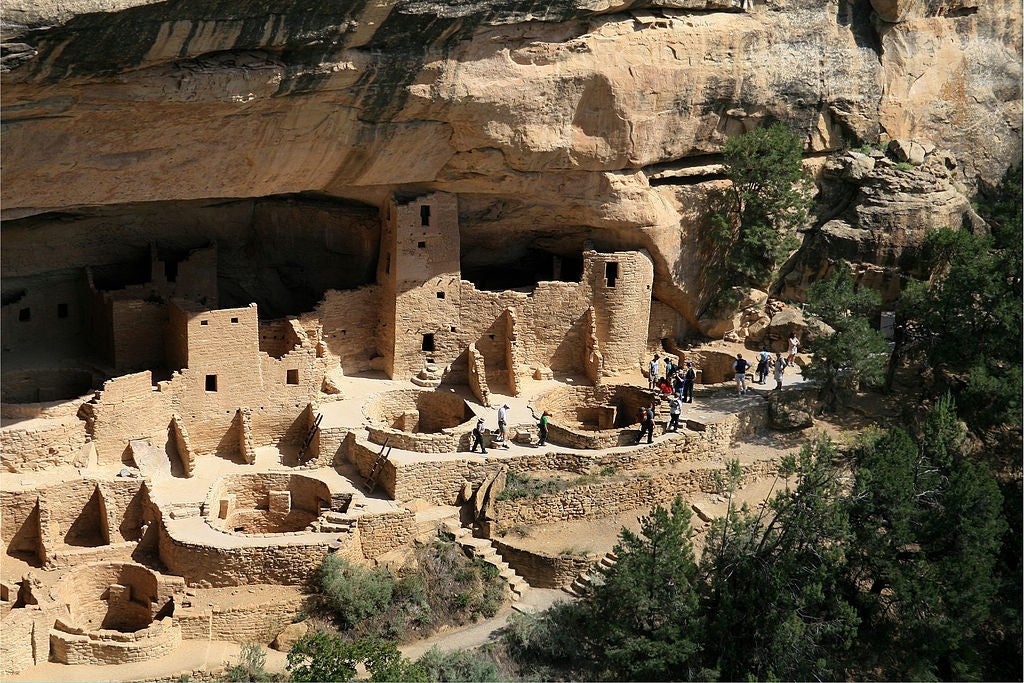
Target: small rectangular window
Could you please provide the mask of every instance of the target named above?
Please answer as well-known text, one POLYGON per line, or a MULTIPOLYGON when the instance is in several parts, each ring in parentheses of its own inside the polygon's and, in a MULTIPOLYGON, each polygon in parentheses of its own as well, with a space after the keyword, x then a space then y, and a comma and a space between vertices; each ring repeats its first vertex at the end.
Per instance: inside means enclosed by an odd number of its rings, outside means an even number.
POLYGON ((424 241, 419 241, 416 246, 420 249, 425 249, 426 247, 426 242, 424 241))
POLYGON ((299 385, 299 373, 298 369, 288 369, 286 372, 286 383, 289 385, 299 385))
POLYGON ((606 285, 610 288, 615 287, 616 280, 618 279, 618 262, 606 262, 606 273, 605 271, 606 285))
POLYGON ((237 324, 239 321, 240 320, 236 317, 234 317, 230 320, 232 324, 237 324))
POLYGON ((200 323, 201 326, 207 326, 209 325, 209 321, 207 320, 201 320, 200 323))
POLYGON ((64 303, 59 303, 57 307, 57 314, 58 318, 67 318, 69 315, 69 311, 68 304, 64 303))
POLYGON ((390 273, 391 263, 391 257, 389 253, 386 257, 385 270, 385 274, 389 274, 390 273))
POLYGON ((434 334, 423 334, 422 341, 421 350, 427 352, 432 352, 435 350, 434 341, 434 334))
POLYGON ((425 205, 420 207, 421 226, 430 226, 430 215, 431 211, 429 205, 425 205))
POLYGON ((18 317, 19 321, 26 322, 31 320, 31 313, 30 308, 23 308, 19 310, 19 315, 18 317))
POLYGON ((205 375, 205 390, 209 392, 217 392, 217 375, 205 375))
POLYGON ((445 299, 445 292, 443 291, 438 291, 435 296, 439 299, 445 299))

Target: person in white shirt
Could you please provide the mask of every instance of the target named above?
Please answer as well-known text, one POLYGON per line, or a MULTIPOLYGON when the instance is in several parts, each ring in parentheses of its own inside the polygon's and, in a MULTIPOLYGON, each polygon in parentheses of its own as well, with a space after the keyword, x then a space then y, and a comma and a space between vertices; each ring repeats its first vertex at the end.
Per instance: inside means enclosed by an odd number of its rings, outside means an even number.
POLYGON ((794 364, 800 345, 800 341, 795 332, 794 331, 789 340, 789 354, 787 358, 787 364, 794 364))
POLYGON ((506 403, 501 406, 498 410, 498 436, 503 448, 509 448, 507 441, 507 424, 509 405, 506 403))
POLYGON ((656 389, 660 374, 661 364, 659 355, 655 354, 649 365, 649 389, 656 389))

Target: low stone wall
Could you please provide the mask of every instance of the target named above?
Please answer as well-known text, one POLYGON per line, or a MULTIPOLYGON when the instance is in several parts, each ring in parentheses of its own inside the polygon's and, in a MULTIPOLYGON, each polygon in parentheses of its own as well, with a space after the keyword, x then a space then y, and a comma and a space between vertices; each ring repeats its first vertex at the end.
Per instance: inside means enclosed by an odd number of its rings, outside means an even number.
POLYGON ((549 435, 548 440, 557 445, 579 449, 598 450, 628 445, 636 442, 638 429, 603 430, 599 431, 579 430, 557 424, 552 422, 549 426, 549 435))
MULTIPOLYGON (((607 481, 584 485, 554 494, 541 495, 535 498, 495 501, 495 517, 498 521, 498 530, 510 528, 520 524, 531 525, 547 524, 572 520, 601 518, 640 507, 670 502, 676 495, 688 496, 698 492, 713 493, 719 491, 715 475, 725 466, 683 472, 673 472, 646 478, 607 481)), ((743 480, 749 480, 775 473, 778 465, 774 461, 766 461, 743 467, 743 480)))
POLYGON ((11 676, 37 663, 36 657, 39 656, 40 661, 46 661, 46 643, 35 643, 39 633, 47 634, 47 627, 53 623, 52 617, 48 620, 43 612, 35 607, 11 609, 0 621, 0 650, 3 654, 0 658, 0 676, 11 676))
POLYGON ((84 447, 87 441, 86 424, 72 415, 63 418, 29 422, 23 427, 12 425, 0 430, 0 464, 6 472, 31 472, 65 466, 80 468, 87 466, 87 452, 84 447))
POLYGON ((586 571, 596 562, 595 558, 580 556, 560 556, 516 547, 508 542, 492 538, 492 543, 505 561, 533 587, 548 588, 560 588, 570 585, 582 573, 586 571))
POLYGON ((419 498, 426 500, 436 505, 455 505, 464 482, 468 481, 475 486, 483 482, 488 473, 497 470, 500 464, 489 464, 485 457, 475 458, 471 457, 465 459, 395 464, 394 500, 400 503, 419 498))
POLYGON ((410 545, 416 532, 416 527, 414 513, 405 509, 399 511, 372 515, 366 515, 358 518, 358 533, 363 558, 372 559, 398 548, 410 545))
POLYGON ((305 596, 268 603, 262 602, 233 607, 215 607, 202 609, 186 608, 177 610, 175 621, 181 628, 183 640, 218 640, 242 643, 269 643, 288 624, 292 622, 295 615, 305 609, 308 600, 305 596))
POLYGON ((50 654, 55 661, 67 664, 121 664, 144 661, 170 654, 181 646, 182 630, 174 624, 171 617, 166 617, 144 629, 131 633, 107 630, 101 630, 87 633, 67 626, 58 621, 57 628, 50 629, 50 654))
MULTIPOLYGON (((174 537, 165 523, 159 537, 159 556, 170 572, 182 576, 187 584, 215 587, 235 586, 256 583, 291 585, 301 585, 341 538, 340 549, 358 542, 351 535, 325 534, 291 537, 287 541, 272 545, 257 544, 222 547, 203 545, 174 537)), ((240 540, 235 537, 230 537, 233 544, 240 540)))

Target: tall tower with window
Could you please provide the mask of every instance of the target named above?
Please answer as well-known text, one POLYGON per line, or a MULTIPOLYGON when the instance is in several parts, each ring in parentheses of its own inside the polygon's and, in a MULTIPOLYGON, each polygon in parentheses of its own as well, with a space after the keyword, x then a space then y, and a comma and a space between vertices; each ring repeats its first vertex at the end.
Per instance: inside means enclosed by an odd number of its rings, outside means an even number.
POLYGON ((380 346, 385 359, 385 370, 390 378, 408 378, 428 364, 448 365, 461 351, 457 338, 460 297, 460 241, 456 195, 434 193, 410 199, 391 198, 384 209, 380 255, 377 278, 383 289, 380 346))

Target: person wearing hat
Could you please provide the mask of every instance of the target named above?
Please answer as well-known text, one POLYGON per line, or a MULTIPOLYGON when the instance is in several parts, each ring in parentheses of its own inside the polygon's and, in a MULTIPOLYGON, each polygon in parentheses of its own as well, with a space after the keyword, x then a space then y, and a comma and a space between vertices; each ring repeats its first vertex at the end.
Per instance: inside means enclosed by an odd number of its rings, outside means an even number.
POLYGON ((660 376, 661 363, 659 354, 655 354, 649 365, 649 389, 653 390, 658 387, 658 380, 660 376))
POLYGON ((544 410, 538 424, 539 434, 539 439, 538 446, 545 446, 548 433, 548 426, 550 414, 547 410, 544 410))
POLYGON ((682 397, 682 402, 693 403, 693 395, 696 373, 692 362, 687 361, 686 365, 687 367, 683 378, 682 397))
POLYGON ((506 402, 498 410, 498 438, 502 444, 502 448, 509 448, 507 441, 507 418, 509 406, 506 402))
POLYGON ((483 435, 484 433, 484 418, 478 418, 476 425, 472 431, 473 439, 473 443, 471 447, 471 452, 475 452, 478 444, 481 449, 481 453, 487 453, 484 443, 483 435))

